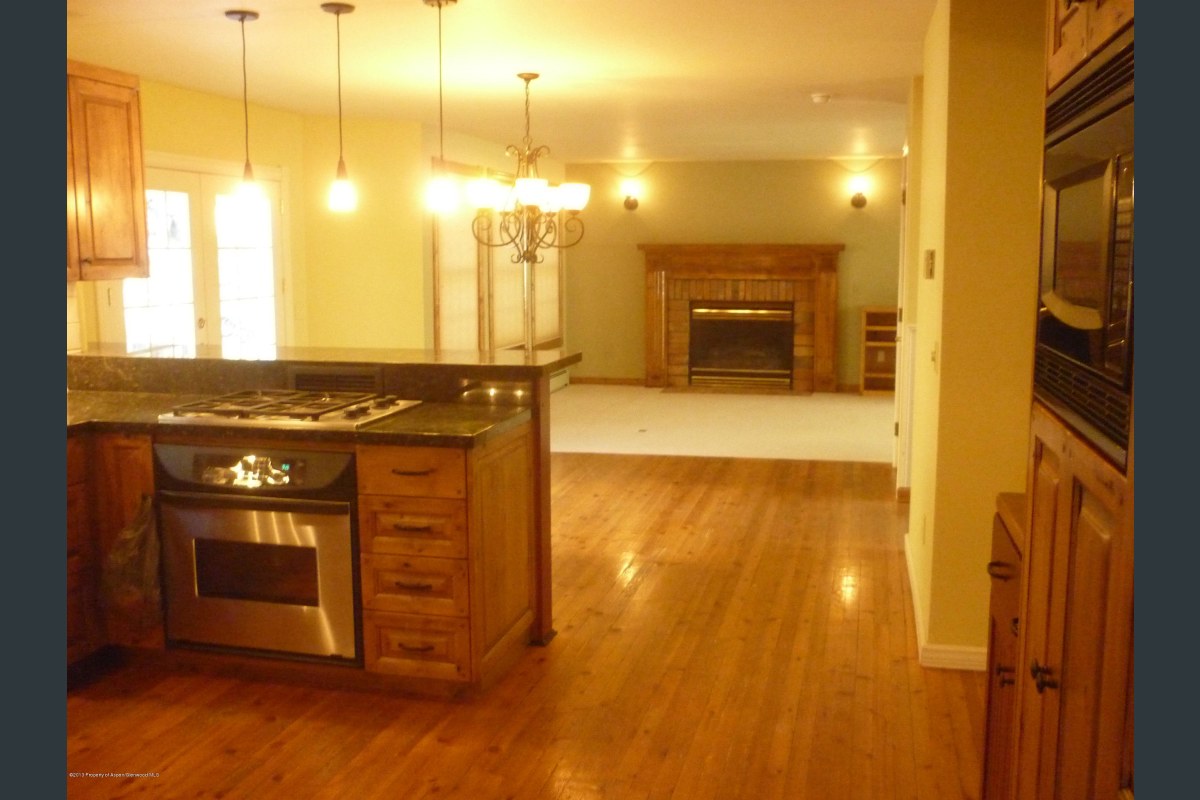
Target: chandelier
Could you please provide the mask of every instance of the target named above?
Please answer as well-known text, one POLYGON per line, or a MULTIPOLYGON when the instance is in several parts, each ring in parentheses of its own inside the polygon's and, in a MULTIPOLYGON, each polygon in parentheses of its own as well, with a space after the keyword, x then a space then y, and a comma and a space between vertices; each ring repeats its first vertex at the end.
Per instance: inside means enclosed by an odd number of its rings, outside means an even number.
POLYGON ((513 247, 511 262, 525 264, 527 277, 532 264, 541 262, 544 257, 539 251, 549 247, 568 248, 578 244, 584 234, 584 224, 578 213, 587 205, 591 187, 583 183, 564 183, 555 187, 538 175, 537 160, 551 151, 545 145, 534 147, 530 133, 530 83, 540 75, 536 73, 519 73, 517 77, 525 81, 525 135, 520 146, 508 145, 506 155, 517 157, 517 169, 513 186, 505 187, 494 179, 484 178, 471 182, 466 189, 471 203, 478 210, 472 224, 472 234, 480 244, 490 247, 513 247), (565 218, 560 218, 560 212, 566 212, 565 218))

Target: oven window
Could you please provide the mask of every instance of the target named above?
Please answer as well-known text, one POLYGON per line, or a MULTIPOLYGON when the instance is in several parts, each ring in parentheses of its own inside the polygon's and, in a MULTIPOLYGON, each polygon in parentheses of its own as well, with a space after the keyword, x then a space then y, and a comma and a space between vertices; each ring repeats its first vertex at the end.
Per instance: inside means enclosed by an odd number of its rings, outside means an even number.
POLYGON ((317 552, 315 548, 290 545, 252 543, 197 539, 194 543, 197 594, 202 597, 222 598, 318 607, 319 603, 317 552))

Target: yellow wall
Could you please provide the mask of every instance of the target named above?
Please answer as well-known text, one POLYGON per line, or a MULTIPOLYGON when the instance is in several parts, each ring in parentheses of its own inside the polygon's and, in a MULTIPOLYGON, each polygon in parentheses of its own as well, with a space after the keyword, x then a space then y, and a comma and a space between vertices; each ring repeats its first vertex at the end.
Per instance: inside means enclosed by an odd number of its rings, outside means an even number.
POLYGON ((426 330, 432 331, 425 300, 432 292, 425 267, 425 236, 430 223, 421 198, 426 175, 422 170, 420 125, 370 120, 346 120, 343 125, 347 171, 359 194, 358 210, 351 214, 334 214, 326 208, 326 196, 337 167, 338 140, 337 118, 305 118, 304 131, 306 147, 303 217, 309 221, 301 236, 306 250, 310 342, 321 346, 426 347, 426 330))
POLYGON ((901 159, 897 157, 874 162, 864 173, 873 183, 866 208, 852 209, 847 183, 853 172, 833 160, 762 162, 669 162, 641 165, 567 164, 567 178, 592 184, 592 198, 584 214, 586 230, 582 243, 565 253, 566 346, 583 353, 583 361, 571 371, 574 376, 638 381, 644 380, 644 262, 638 243, 845 243, 839 262, 837 362, 838 383, 846 387, 858 387, 860 310, 863 305, 895 305, 899 253, 901 159), (620 181, 635 174, 645 188, 638 210, 624 209, 620 181))
MULTIPOLYGON (((249 152, 255 169, 277 167, 284 173, 285 255, 296 310, 296 345, 384 347, 425 347, 432 327, 428 317, 428 219, 420 204, 427 163, 422 127, 414 122, 347 119, 344 123, 344 149, 348 170, 360 193, 359 211, 350 215, 336 215, 326 209, 325 197, 338 160, 337 117, 309 117, 250 104, 249 113, 249 152)), ((142 80, 143 145, 146 152, 230 162, 239 168, 245 157, 243 102, 142 80)))
POLYGON ((985 573, 996 493, 1024 489, 1031 386, 1034 319, 1037 279, 1044 61, 1043 0, 1018 0, 1003 4, 939 0, 927 35, 923 93, 919 250, 937 252, 934 278, 920 278, 917 290, 913 468, 908 549, 922 647, 930 650, 986 647, 988 585, 985 573))

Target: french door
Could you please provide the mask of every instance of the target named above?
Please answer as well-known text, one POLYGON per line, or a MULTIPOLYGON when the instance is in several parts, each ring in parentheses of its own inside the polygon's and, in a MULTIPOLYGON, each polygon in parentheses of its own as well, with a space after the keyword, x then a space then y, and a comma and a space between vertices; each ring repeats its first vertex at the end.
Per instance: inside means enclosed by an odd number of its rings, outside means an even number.
POLYGON ((270 358, 282 337, 283 284, 278 266, 279 182, 259 179, 262 196, 251 201, 238 194, 239 180, 235 177, 188 170, 146 167, 146 199, 150 265, 150 277, 120 281, 119 297, 98 298, 98 315, 103 341, 123 341, 128 352, 155 350, 194 355, 199 347, 218 346, 225 358, 270 358))

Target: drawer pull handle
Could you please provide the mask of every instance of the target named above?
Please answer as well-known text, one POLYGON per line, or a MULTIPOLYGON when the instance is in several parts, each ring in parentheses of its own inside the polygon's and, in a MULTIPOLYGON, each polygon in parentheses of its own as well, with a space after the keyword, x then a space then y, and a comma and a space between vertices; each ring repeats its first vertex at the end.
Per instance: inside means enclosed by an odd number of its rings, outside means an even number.
POLYGON ((413 591, 432 591, 435 586, 431 583, 410 583, 402 581, 395 581, 394 584, 396 588, 413 591))
POLYGON ((395 523, 392 527, 396 531, 412 533, 430 533, 434 530, 432 525, 415 525, 399 523, 395 523))
POLYGON ((1010 580, 1014 577, 1011 564, 1004 561, 990 561, 987 565, 987 571, 990 577, 1004 581, 1010 580))
POLYGON ((421 470, 406 470, 398 468, 392 468, 391 473, 398 476, 405 477, 427 477, 435 472, 435 468, 428 468, 421 470))
POLYGON ((432 644, 420 646, 415 646, 399 643, 398 647, 403 650, 409 652, 415 652, 424 653, 433 651, 434 647, 432 644))

